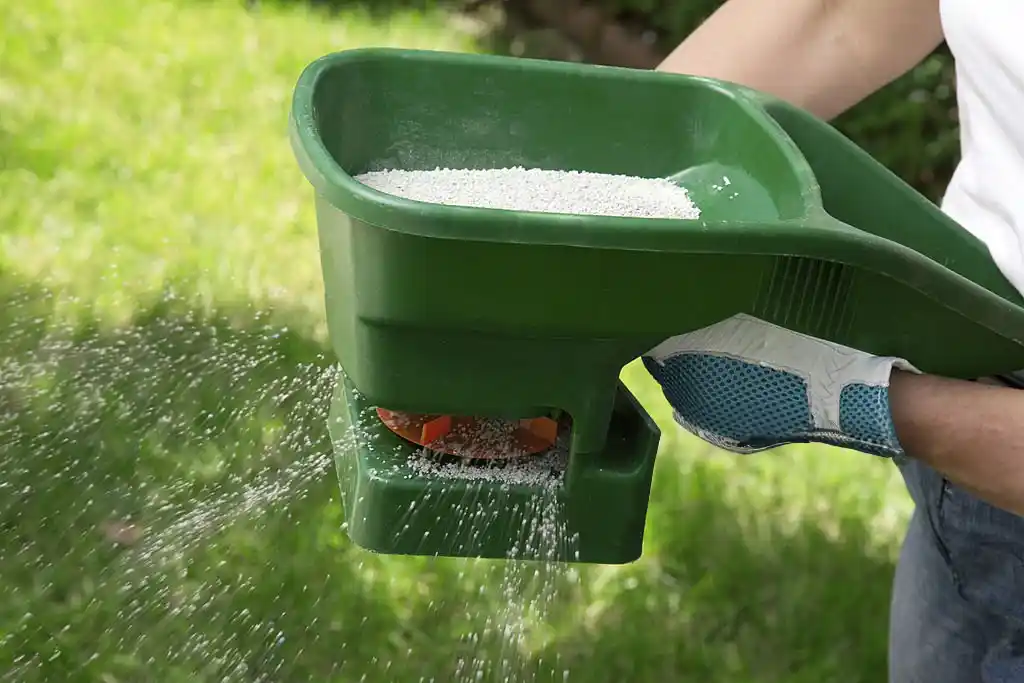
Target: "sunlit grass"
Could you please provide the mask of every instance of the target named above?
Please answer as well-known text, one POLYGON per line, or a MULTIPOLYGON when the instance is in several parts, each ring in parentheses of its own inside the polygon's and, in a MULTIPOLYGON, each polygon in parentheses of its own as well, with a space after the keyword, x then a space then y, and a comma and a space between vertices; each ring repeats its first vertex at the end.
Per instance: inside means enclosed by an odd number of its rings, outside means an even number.
POLYGON ((241 301, 299 309, 310 320, 320 316, 320 283, 310 190, 295 165, 286 138, 287 111, 293 85, 303 66, 326 52, 368 45, 394 45, 442 49, 469 49, 473 43, 437 16, 394 13, 385 23, 353 9, 335 18, 301 4, 261 4, 259 11, 245 12, 241 3, 220 0, 195 2, 43 0, 32 5, 6 0, 0 7, 5 38, 0 48, 0 126, 4 171, 0 179, 3 262, 28 280, 41 278, 68 290, 104 315, 125 315, 169 283, 181 284, 183 295, 202 303, 241 301))

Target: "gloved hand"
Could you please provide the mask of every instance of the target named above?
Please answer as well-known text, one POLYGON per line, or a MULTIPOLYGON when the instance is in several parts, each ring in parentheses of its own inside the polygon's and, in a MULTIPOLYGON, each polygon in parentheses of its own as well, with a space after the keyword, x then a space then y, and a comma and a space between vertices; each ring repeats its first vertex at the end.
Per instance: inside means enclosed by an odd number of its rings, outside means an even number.
POLYGON ((893 368, 918 373, 905 359, 878 357, 802 334, 741 314, 700 330, 667 339, 642 357, 644 365, 661 386, 679 425, 713 445, 737 453, 750 453, 792 443, 819 442, 886 457, 903 454, 890 415, 888 389, 893 368))

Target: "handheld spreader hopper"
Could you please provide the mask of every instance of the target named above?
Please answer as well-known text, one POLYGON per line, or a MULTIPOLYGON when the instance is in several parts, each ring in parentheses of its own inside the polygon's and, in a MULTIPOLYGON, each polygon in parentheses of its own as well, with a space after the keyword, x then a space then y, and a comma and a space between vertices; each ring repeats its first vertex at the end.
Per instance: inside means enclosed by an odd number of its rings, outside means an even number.
POLYGON ((382 553, 510 558, 533 498, 555 495, 571 538, 562 559, 600 563, 626 563, 640 556, 659 429, 620 381, 621 368, 667 337, 701 328, 740 312, 872 353, 901 356, 927 372, 966 378, 1024 368, 1024 302, 995 266, 985 246, 825 122, 773 98, 715 80, 635 70, 512 58, 391 49, 361 49, 325 56, 304 69, 294 93, 289 134, 299 165, 314 188, 330 339, 343 371, 330 420, 349 534, 358 545, 382 553), (491 169, 517 166, 673 179, 687 188, 702 214, 693 220, 582 216, 450 206, 404 199, 371 189, 353 178, 368 170, 491 169), (531 458, 557 447, 567 443, 564 467, 553 495, 550 486, 493 479, 446 480, 411 464, 425 452, 481 460, 531 458), (499 437, 482 442, 482 424, 499 437), (732 178, 729 192, 720 192, 722 177, 732 178))

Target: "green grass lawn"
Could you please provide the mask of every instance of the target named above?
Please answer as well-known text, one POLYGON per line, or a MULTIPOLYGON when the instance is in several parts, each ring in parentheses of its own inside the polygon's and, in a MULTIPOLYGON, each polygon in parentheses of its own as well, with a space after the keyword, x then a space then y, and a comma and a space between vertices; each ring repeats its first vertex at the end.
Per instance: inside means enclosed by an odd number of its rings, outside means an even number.
MULTIPOLYGON (((467 641, 494 607, 494 563, 371 557, 347 544, 325 437, 325 404, 330 388, 311 192, 292 161, 285 134, 290 88, 304 65, 329 50, 384 44, 472 51, 475 41, 440 15, 397 12, 380 21, 353 7, 331 17, 300 3, 261 3, 256 11, 226 0, 0 0, 0 323, 0 644, 0 680, 126 682, 229 681, 450 681, 458 659, 480 653, 467 641)), ((540 680, 569 681, 846 682, 883 680, 889 581, 909 502, 894 468, 882 461, 830 449, 796 448, 742 459, 711 450, 672 427, 665 405, 638 367, 628 368, 627 379, 667 431, 655 483, 644 559, 626 568, 584 568, 522 657, 540 680)))

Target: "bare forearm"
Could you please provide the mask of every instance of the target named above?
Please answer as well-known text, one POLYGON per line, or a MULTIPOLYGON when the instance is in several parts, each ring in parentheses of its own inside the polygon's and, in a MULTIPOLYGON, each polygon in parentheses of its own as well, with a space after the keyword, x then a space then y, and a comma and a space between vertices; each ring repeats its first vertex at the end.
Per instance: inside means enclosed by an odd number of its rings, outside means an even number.
POLYGON ((948 479, 994 505, 1018 514, 1024 514, 1024 391, 989 385, 930 376, 894 372, 890 388, 890 407, 899 440, 909 456, 921 461, 946 475, 948 479))
POLYGON ((912 68, 942 41, 939 0, 729 0, 660 64, 659 70, 705 76, 737 83, 778 96, 825 119, 832 118, 912 68))

